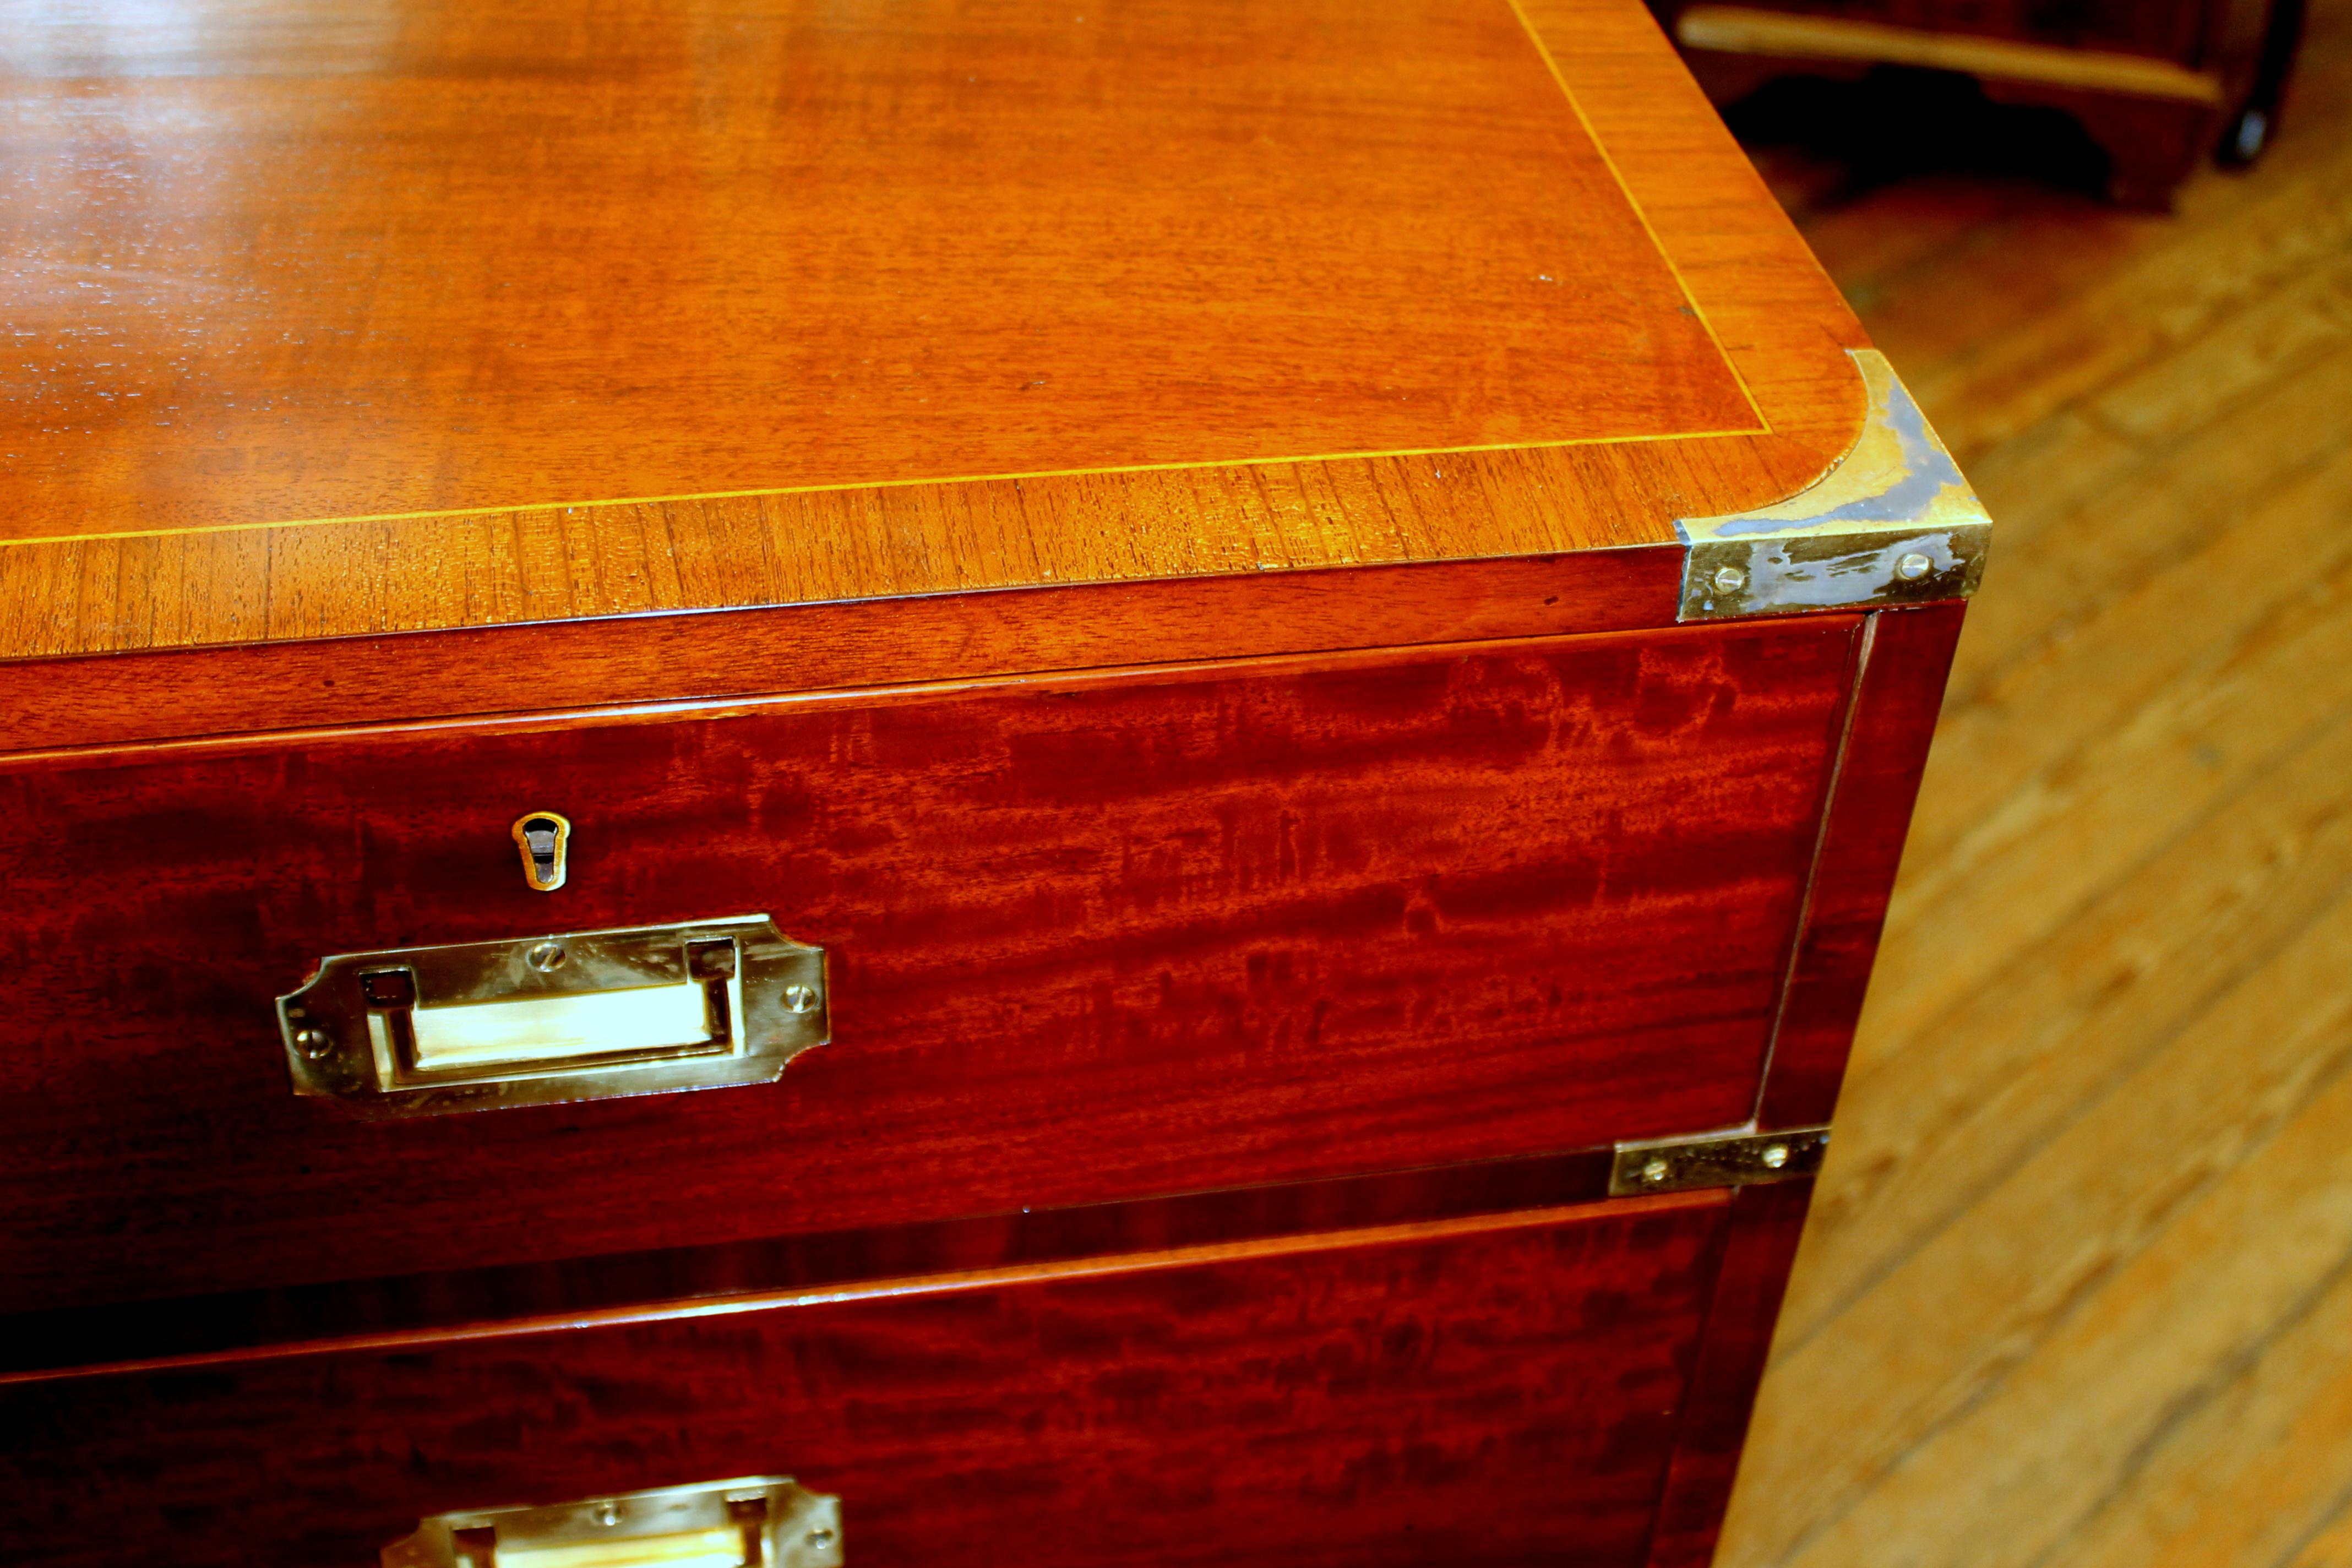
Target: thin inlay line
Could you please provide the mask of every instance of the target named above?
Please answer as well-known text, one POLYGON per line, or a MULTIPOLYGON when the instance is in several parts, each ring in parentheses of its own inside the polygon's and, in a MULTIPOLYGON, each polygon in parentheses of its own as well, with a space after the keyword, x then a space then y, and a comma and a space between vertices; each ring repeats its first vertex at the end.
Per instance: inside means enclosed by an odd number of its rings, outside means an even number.
POLYGON ((812 1307, 961 1294, 997 1288, 1058 1283, 1213 1265, 1371 1249, 1396 1244, 1467 1239, 1580 1223, 1619 1221, 1647 1213, 1727 1208, 1729 1189, 1715 1188, 1669 1194, 1636 1195, 1510 1212, 1402 1222, 1340 1231, 1315 1231, 905 1276, 890 1276, 816 1285, 771 1288, 635 1305, 538 1313, 516 1319, 399 1329, 106 1363, 0 1373, 0 1387, 323 1354, 399 1351, 475 1341, 690 1321, 812 1307))
POLYGON ((1684 300, 1740 391, 1759 427, 1754 434, 1771 434, 1770 424, 1703 308, 1663 242, 1554 57, 1518 0, 1506 0, 1575 116, 1579 123, 1662 262, 1667 268, 1684 300))
POLYGON ((1759 414, 1759 424, 1754 427, 1459 446, 1355 450, 1338 453, 1187 460, 1171 462, 888 479, 868 479, 618 498, 499 503, 488 505, 37 536, 0 541, 0 548, 366 523, 637 506, 807 494, 1230 468, 1265 468, 1296 464, 1551 449, 1563 447, 1727 438, 1773 434, 1759 414))
POLYGON ((1107 466, 756 487, 629 497, 531 501, 60 534, 0 540, 0 548, 66 544, 377 522, 405 521, 936 486, 958 486, 1036 479, 1488 453, 1773 435, 1773 428, 1743 375, 1572 89, 1563 70, 1518 0, 1504 0, 1664 267, 1757 421, 1749 427, 1469 445, 1360 449, 1325 453, 1210 458, 1107 466))

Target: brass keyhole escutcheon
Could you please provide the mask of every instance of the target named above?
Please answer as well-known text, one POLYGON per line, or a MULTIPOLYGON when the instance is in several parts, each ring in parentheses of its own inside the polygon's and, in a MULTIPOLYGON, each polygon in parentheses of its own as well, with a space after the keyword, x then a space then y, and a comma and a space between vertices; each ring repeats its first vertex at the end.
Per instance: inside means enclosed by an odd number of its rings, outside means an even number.
POLYGON ((559 814, 542 811, 527 814, 514 823, 510 833, 520 851, 527 884, 535 890, 549 893, 563 886, 566 878, 568 842, 572 828, 568 819, 559 814))

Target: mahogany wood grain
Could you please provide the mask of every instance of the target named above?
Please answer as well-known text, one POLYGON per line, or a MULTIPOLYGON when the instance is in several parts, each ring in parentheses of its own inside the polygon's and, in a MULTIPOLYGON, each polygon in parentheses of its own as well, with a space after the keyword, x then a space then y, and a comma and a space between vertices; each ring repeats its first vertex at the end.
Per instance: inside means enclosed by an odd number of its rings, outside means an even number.
POLYGON ((1529 1159, 1495 1161, 1123 1202, 570 1259, 25 1313, 0 1319, 0 1383, 277 1356, 293 1349, 399 1348, 490 1334, 543 1331, 811 1289, 861 1287, 917 1276, 974 1272, 1110 1256, 1568 1205, 1606 1197, 1613 1152, 1604 1148, 1529 1159))
POLYGON ((296 735, 0 763, 0 1091, 32 1107, 0 1152, 11 1310, 548 1259, 1551 1151, 1734 1123, 1748 1115, 1823 803, 1859 616, 1825 616, 1447 649, 1345 655, 465 730, 296 735), (289 1093, 270 1003, 330 953, 698 919, 752 910, 829 951, 835 1043, 796 1060, 778 1086, 370 1124, 289 1093), (570 881, 553 896, 525 888, 507 826, 530 809, 561 810, 576 825, 570 881))
POLYGON ((9 83, 32 122, 16 139, 29 208, 16 221, 45 273, 101 279, 100 289, 28 289, 12 315, 51 361, 15 428, 0 529, 15 538, 193 530, 315 519, 539 508, 722 491, 791 493, 983 478, 1756 430, 1744 391, 1508 5, 1402 0, 1370 10, 1337 1, 1145 0, 1084 16, 1044 0, 606 8, 593 23, 541 0, 399 6, 394 32, 352 25, 343 7, 281 0, 224 29, 33 16, 17 47, 47 62, 9 83), (95 229, 69 195, 100 158, 131 167, 143 196, 95 229))
POLYGON ((18 662, 0 680, 0 752, 441 717, 518 713, 1082 668, 1671 626, 1679 601, 1682 550, 1655 546, 1553 556, 1047 588, 667 616, 155 653, 134 658, 92 656, 18 662))
POLYGON ((12 1560, 31 1568, 107 1567, 130 1560, 360 1568, 425 1514, 772 1471, 843 1497, 846 1551, 858 1563, 948 1563, 1016 1554, 1025 1563, 1506 1564, 1538 1561, 1612 1568, 1640 1564, 1707 1307, 1728 1205, 1712 1193, 1118 1259, 1086 1276, 938 1280, 890 1296, 384 1352, 352 1352, 0 1389, 0 1488, 12 1499, 12 1560))
POLYGON ((1807 900, 1807 910, 1758 1105, 1758 1124, 1765 1129, 1816 1125, 1829 1121, 1834 1110, 1966 607, 1957 601, 1874 615, 1860 648, 1862 668, 1807 900))
POLYGON ((68 10, 23 18, 0 83, 11 117, 5 310, 32 374, 0 406, 0 658, 349 635, 598 615, 1668 543, 1674 517, 1734 511, 1797 490, 1842 455, 1860 424, 1859 330, 1635 0, 1422 0, 1369 9, 1341 1, 1160 0, 1085 18, 1057 0, 606 7, 592 21, 548 0, 387 5, 362 22, 322 0, 277 0, 226 18, 141 21, 68 10))
POLYGON ((1673 1461, 1658 1503, 1645 1568, 1705 1568, 1712 1562, 1814 1184, 1807 1180, 1747 1187, 1733 1194, 1726 1237, 1695 1371, 1678 1418, 1673 1461))

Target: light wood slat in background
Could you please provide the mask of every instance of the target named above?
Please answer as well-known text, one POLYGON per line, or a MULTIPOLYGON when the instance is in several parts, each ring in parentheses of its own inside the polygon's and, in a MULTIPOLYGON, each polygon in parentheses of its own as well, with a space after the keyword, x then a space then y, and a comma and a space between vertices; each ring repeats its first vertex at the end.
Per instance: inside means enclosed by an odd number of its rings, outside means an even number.
POLYGON ((1724 1568, 2352 1568, 2352 3, 2320 4, 2282 140, 2255 172, 2192 183, 2175 219, 2147 218, 1992 178, 1923 177, 1801 218, 1810 238, 1973 477, 1999 522, 1994 564, 1969 620, 1833 1142, 1724 1542, 1724 1568))

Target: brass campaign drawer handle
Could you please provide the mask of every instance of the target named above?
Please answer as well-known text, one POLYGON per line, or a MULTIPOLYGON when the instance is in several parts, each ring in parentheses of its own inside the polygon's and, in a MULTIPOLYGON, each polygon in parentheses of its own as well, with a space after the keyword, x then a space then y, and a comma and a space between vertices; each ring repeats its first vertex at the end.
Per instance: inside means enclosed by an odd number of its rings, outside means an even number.
POLYGON ((456 1511, 422 1520, 415 1532, 380 1552, 381 1568, 837 1568, 843 1562, 839 1498, 810 1492, 785 1477, 751 1477, 593 1498, 572 1503, 456 1511))
POLYGON ((296 1094, 333 1099, 365 1117, 395 1117, 635 1095, 773 1081, 792 1057, 829 1038, 824 952, 782 936, 765 914, 677 924, 329 956, 304 986, 278 1000, 281 1034, 296 1094))

